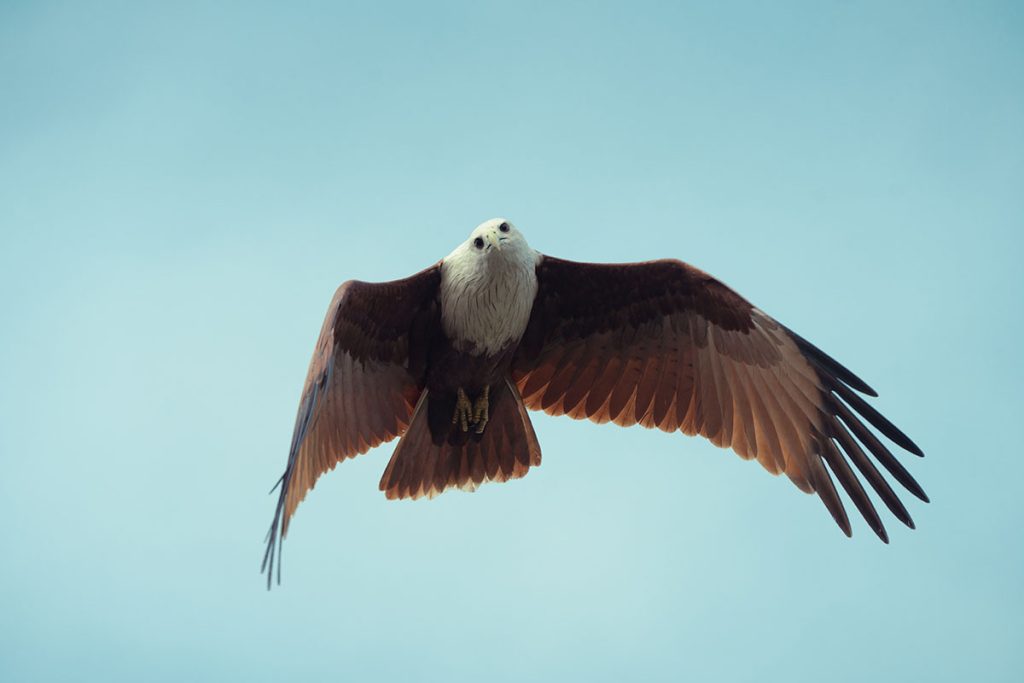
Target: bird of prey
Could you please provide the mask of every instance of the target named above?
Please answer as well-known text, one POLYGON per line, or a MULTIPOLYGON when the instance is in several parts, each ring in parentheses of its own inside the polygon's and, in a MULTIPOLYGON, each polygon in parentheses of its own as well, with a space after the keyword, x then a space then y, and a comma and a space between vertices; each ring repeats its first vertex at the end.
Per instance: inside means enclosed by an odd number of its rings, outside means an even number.
POLYGON ((837 479, 874 532, 887 543, 887 533, 860 479, 866 481, 899 521, 913 528, 911 516, 875 464, 880 464, 908 491, 927 503, 927 495, 872 429, 912 454, 924 455, 916 444, 860 396, 878 394, 847 368, 707 273, 675 259, 623 264, 578 263, 544 255, 530 248, 521 232, 508 220, 497 218, 482 223, 442 261, 408 278, 384 283, 346 282, 335 293, 317 341, 303 391, 263 562, 269 589, 276 556, 280 582, 280 547, 296 508, 319 477, 339 462, 401 436, 379 485, 389 499, 432 497, 450 488, 474 489, 483 482, 519 478, 541 462, 541 450, 526 409, 583 419, 701 435, 776 474, 784 473, 800 490, 818 495, 842 531, 851 536, 851 526, 832 479, 837 479))

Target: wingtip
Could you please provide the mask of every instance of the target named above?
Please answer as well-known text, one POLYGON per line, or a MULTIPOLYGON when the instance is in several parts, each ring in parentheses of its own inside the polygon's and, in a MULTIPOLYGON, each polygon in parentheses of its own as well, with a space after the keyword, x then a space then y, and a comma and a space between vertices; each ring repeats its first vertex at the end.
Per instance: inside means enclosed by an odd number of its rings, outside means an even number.
POLYGON ((871 397, 878 397, 878 392, 857 375, 816 346, 787 327, 784 327, 806 357, 815 365, 855 390, 871 397))
POLYGON ((907 435, 860 396, 849 388, 840 382, 831 382, 831 390, 856 413, 862 418, 866 420, 885 436, 905 450, 920 457, 924 455, 920 447, 910 439, 907 435))
POLYGON ((841 509, 834 512, 831 508, 829 510, 835 523, 844 534, 848 538, 852 537, 852 526, 847 515, 845 514, 845 510, 841 509))
POLYGON ((906 489, 915 497, 925 503, 929 503, 930 499, 921 486, 916 481, 909 477, 905 482, 901 482, 906 489))

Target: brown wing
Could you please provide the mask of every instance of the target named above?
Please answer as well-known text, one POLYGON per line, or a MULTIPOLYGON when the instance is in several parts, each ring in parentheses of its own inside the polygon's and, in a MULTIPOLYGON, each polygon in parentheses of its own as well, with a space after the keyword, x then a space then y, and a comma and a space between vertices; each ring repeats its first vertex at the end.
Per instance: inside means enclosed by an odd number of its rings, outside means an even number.
POLYGON ((311 360, 296 419, 286 470, 278 482, 279 496, 263 562, 270 586, 276 548, 280 557, 280 541, 286 536, 291 515, 318 478, 339 463, 404 433, 424 384, 425 356, 428 339, 438 325, 437 290, 441 275, 437 265, 408 278, 384 283, 346 282, 338 288, 330 305, 311 360))
POLYGON ((747 459, 756 459, 773 474, 784 473, 802 490, 817 493, 845 534, 851 535, 850 525, 829 473, 830 469, 876 534, 885 542, 888 534, 861 483, 850 467, 851 462, 900 521, 913 528, 911 517, 864 449, 914 495, 928 501, 922 489, 863 421, 903 448, 922 456, 919 447, 857 394, 878 395, 865 383, 833 359, 755 307, 730 288, 700 270, 679 261, 667 260, 633 264, 585 264, 544 257, 537 267, 539 288, 531 319, 513 364, 513 376, 528 408, 576 418, 699 434, 747 459))

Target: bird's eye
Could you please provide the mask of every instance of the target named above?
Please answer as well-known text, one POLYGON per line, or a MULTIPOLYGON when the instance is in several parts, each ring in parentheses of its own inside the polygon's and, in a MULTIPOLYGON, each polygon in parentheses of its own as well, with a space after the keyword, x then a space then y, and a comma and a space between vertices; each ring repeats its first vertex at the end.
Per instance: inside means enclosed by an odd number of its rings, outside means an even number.
POLYGON ((510 227, 508 223, 504 222, 499 225, 499 230, 504 233, 508 233, 510 231, 510 227))
POLYGON ((484 240, 480 237, 476 237, 473 242, 474 246, 478 249, 482 249, 484 245, 484 240))

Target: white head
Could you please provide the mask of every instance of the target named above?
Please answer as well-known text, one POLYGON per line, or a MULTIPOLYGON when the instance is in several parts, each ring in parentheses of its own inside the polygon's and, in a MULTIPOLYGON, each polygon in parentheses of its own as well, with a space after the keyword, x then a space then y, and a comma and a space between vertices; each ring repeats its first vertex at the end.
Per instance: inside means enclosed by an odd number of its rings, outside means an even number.
POLYGON ((480 224, 472 231, 467 240, 460 244, 443 260, 448 269, 457 269, 467 278, 472 273, 481 273, 501 271, 510 268, 534 268, 540 255, 530 248, 522 234, 512 223, 503 218, 494 218, 480 224))
POLYGON ((494 218, 482 223, 473 230, 464 246, 467 251, 476 254, 480 257, 491 259, 500 258, 513 259, 531 251, 523 236, 513 224, 504 218, 494 218))

